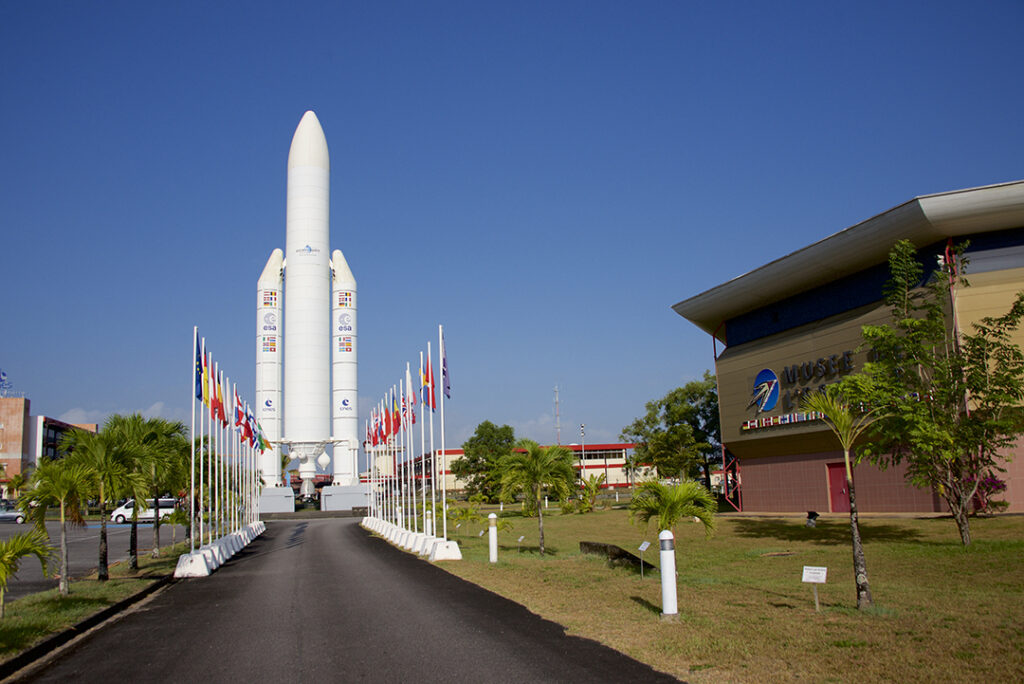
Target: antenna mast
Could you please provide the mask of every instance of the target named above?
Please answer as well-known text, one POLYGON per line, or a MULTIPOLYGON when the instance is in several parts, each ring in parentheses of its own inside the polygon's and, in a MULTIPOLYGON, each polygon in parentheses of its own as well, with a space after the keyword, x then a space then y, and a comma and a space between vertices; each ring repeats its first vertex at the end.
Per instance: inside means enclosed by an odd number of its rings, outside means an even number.
POLYGON ((557 385, 554 388, 555 418, 556 440, 556 444, 560 446, 560 425, 559 402, 559 389, 557 385))

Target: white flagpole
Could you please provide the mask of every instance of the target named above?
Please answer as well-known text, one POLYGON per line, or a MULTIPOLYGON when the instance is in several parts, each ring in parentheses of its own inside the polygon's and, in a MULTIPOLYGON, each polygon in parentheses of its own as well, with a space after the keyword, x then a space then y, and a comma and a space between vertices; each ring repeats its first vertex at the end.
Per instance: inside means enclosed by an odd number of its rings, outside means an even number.
MULTIPOLYGON (((436 501, 436 496, 437 466, 436 453, 434 447, 434 407, 430 405, 430 450, 431 478, 430 482, 431 490, 432 531, 433 536, 437 538, 436 501)), ((431 344, 428 340, 427 347, 427 363, 430 370, 429 384, 428 391, 431 398, 435 397, 434 390, 434 381, 433 366, 431 356, 431 344)))
POLYGON ((415 463, 414 456, 414 435, 412 429, 412 418, 413 408, 409 400, 409 395, 411 391, 411 375, 409 365, 407 362, 406 372, 405 387, 402 399, 403 413, 403 422, 406 433, 407 481, 409 488, 410 513, 409 518, 411 529, 414 533, 418 533, 418 517, 416 513, 415 463))
POLYGON ((422 386, 423 372, 423 354, 421 350, 419 356, 420 364, 419 366, 420 390, 417 394, 419 395, 421 408, 420 425, 420 453, 419 458, 420 462, 421 482, 421 498, 424 507, 423 516, 423 526, 425 534, 429 533, 426 520, 427 506, 426 492, 427 472, 427 467, 428 463, 425 452, 424 428, 425 422, 425 413, 422 400, 423 396, 422 386))
POLYGON ((444 384, 446 372, 445 368, 446 364, 443 330, 443 326, 439 324, 439 357, 441 361, 441 378, 442 384, 440 396, 441 444, 441 456, 442 462, 441 466, 442 502, 442 506, 444 518, 443 530, 444 530, 443 538, 447 543, 447 511, 446 488, 446 463, 445 440, 445 419, 444 406, 445 388, 444 384))
MULTIPOLYGON (((221 465, 223 446, 222 426, 219 415, 216 417, 215 434, 215 445, 213 487, 215 500, 214 513, 214 536, 219 539, 221 535, 221 465)), ((215 388, 219 404, 222 406, 223 402, 219 392, 222 382, 222 375, 219 370, 219 361, 215 366, 215 388)))
MULTIPOLYGON (((196 389, 195 385, 196 371, 195 365, 198 354, 198 328, 194 325, 193 336, 193 348, 191 360, 192 369, 191 376, 191 408, 189 437, 191 445, 190 470, 190 487, 189 491, 190 507, 190 553, 194 553, 195 549, 195 479, 195 409, 196 389)), ((198 371, 202 370, 202 363, 198 371)))

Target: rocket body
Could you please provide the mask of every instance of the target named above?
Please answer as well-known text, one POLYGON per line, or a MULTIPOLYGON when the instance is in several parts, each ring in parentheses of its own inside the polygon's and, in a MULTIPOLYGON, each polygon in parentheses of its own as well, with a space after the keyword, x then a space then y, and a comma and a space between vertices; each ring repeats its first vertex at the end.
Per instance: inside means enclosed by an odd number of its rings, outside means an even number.
POLYGON ((329 350, 330 274, 328 265, 329 243, 329 160, 326 140, 319 122, 313 112, 307 111, 295 131, 288 157, 285 267, 284 346, 284 438, 290 442, 318 442, 330 439, 330 354, 329 350))
MULTIPOLYGON (((257 385, 258 414, 268 438, 286 444, 290 458, 298 458, 303 495, 313 495, 317 463, 327 467, 325 447, 334 443, 334 484, 358 485, 358 429, 356 355, 356 282, 340 250, 330 260, 329 202, 330 163, 326 139, 315 113, 307 110, 296 129, 289 151, 287 170, 286 250, 275 250, 259 282, 257 385), (277 302, 276 346, 268 343, 267 321, 275 316, 263 306, 266 301, 277 302)), ((264 454, 262 463, 265 483, 269 486, 280 482, 280 446, 264 454)))

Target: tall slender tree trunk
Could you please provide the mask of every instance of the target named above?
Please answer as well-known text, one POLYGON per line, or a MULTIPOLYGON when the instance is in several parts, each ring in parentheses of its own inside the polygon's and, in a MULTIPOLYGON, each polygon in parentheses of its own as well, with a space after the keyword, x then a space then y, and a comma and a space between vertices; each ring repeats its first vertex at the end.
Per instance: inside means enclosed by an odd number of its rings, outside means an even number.
POLYGON ((129 556, 129 568, 133 570, 138 570, 138 533, 138 500, 133 507, 130 533, 129 556))
POLYGON ((61 536, 60 540, 61 558, 61 567, 59 585, 59 594, 66 597, 69 593, 68 560, 68 550, 66 533, 65 504, 62 502, 60 506, 60 514, 61 536))
POLYGON ((538 487, 535 498, 538 512, 539 530, 539 549, 540 555, 544 555, 545 551, 543 520, 543 504, 541 500, 542 490, 538 487))
POLYGON ((158 558, 161 544, 160 543, 160 497, 159 492, 155 492, 154 501, 154 547, 151 555, 154 558, 158 558))
POLYGON ((105 499, 102 484, 100 490, 100 530, 99 553, 97 571, 98 581, 107 581, 109 578, 108 555, 107 522, 107 518, 105 504, 105 499))
POLYGON ((857 596, 857 609, 863 610, 872 606, 873 601, 869 584, 863 547, 859 527, 854 486, 852 478, 848 474, 847 485, 849 495, 851 532, 852 536, 853 558, 857 596))

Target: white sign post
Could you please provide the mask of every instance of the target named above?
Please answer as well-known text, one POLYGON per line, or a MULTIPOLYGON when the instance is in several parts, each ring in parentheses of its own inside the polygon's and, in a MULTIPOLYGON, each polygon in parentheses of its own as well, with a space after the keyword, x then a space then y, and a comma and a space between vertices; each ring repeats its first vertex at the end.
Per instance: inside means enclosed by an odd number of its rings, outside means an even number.
POLYGON ((827 567, 811 566, 803 566, 802 582, 812 584, 815 604, 815 608, 816 612, 820 612, 820 606, 817 585, 826 583, 827 573, 827 567))
POLYGON ((522 535, 518 538, 517 543, 517 553, 521 553, 521 544, 525 537, 525 535, 522 535))
POLYGON ((644 565, 643 554, 650 545, 649 541, 644 541, 638 548, 641 554, 640 558, 641 562, 641 578, 643 581, 644 573, 644 565))

